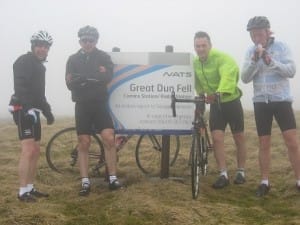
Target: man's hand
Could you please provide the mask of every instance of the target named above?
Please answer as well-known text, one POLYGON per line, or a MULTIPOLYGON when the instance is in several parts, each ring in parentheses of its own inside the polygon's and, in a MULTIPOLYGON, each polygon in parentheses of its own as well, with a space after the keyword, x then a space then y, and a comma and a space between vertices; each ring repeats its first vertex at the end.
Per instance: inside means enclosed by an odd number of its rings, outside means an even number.
POLYGON ((80 88, 86 85, 87 81, 86 77, 82 76, 79 74, 72 74, 70 73, 66 75, 66 82, 68 86, 72 89, 76 88, 80 88))
POLYGON ((207 95, 205 101, 207 104, 211 104, 216 102, 217 98, 216 100, 216 95, 214 94, 210 95, 207 95))
POLYGON ((45 117, 46 117, 47 121, 47 125, 52 125, 54 123, 55 119, 51 111, 47 111, 49 112, 42 112, 45 117))
POLYGON ((271 56, 265 51, 262 57, 263 60, 266 65, 269 65, 271 62, 271 56))
POLYGON ((221 99, 221 94, 220 92, 216 92, 216 93, 209 95, 206 96, 205 101, 208 105, 209 104, 218 103, 219 104, 221 100, 220 97, 221 99))
POLYGON ((271 61, 271 57, 268 53, 265 48, 263 48, 261 44, 258 44, 256 49, 255 50, 254 54, 252 58, 252 60, 256 62, 261 58, 262 58, 265 64, 268 65, 269 65, 271 61))
POLYGON ((105 73, 106 72, 106 68, 103 66, 99 66, 99 72, 101 73, 105 73))
POLYGON ((252 58, 253 61, 257 62, 263 55, 265 51, 265 47, 264 49, 261 44, 258 44, 254 52, 254 54, 252 58))

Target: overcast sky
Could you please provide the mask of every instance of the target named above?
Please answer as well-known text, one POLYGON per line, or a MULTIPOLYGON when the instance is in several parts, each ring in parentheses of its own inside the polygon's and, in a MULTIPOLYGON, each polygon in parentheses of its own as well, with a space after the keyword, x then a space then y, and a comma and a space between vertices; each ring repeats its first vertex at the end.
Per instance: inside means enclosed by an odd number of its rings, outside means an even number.
MULTIPOLYGON (((249 18, 259 15, 263 15, 269 18, 275 37, 287 43, 292 50, 297 66, 300 72, 300 43, 299 26, 300 16, 299 9, 300 4, 298 0, 212 0, 206 1, 196 0, 66 0, 0 0, 0 26, 1 30, 0 41, 1 48, 0 63, 1 80, 0 85, 1 94, 0 103, 0 117, 8 117, 7 106, 10 96, 13 92, 13 80, 12 65, 16 58, 30 49, 30 38, 33 33, 41 29, 47 30, 54 37, 54 44, 49 53, 46 76, 47 76, 46 95, 56 115, 73 114, 73 104, 64 82, 65 64, 68 56, 79 49, 77 34, 79 28, 86 25, 91 25, 97 27, 100 33, 99 48, 110 52, 113 46, 119 46, 122 52, 151 52, 164 51, 164 47, 169 44, 173 45, 175 52, 189 52, 194 54, 193 45, 193 37, 195 32, 200 30, 207 31, 211 37, 213 46, 232 55, 241 67, 246 49, 252 44, 248 33, 245 28, 249 18)), ((298 71, 296 75, 291 81, 295 109, 300 109, 300 76, 298 71)), ((252 83, 245 85, 240 82, 240 86, 244 93, 242 100, 245 109, 252 109, 252 83)))

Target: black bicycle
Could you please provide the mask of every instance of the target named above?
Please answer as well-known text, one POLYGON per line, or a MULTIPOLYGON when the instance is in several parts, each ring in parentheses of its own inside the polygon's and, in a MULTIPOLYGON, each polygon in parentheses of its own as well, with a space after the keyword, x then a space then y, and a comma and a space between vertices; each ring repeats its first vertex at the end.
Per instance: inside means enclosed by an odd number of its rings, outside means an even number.
MULTIPOLYGON (((76 129, 75 127, 69 127, 59 131, 51 137, 46 147, 46 160, 51 169, 60 173, 65 173, 74 171, 78 159, 77 142, 78 144, 76 129)), ((142 135, 138 137, 135 153, 135 158, 139 169, 144 173, 150 176, 158 175, 160 170, 162 143, 160 135, 142 135)), ((93 174, 98 175, 100 174, 99 169, 105 165, 104 147, 102 142, 98 135, 93 134, 91 138, 91 145, 89 149, 89 163, 93 174)), ((180 141, 178 136, 170 136, 170 166, 174 165, 179 153, 180 145, 180 141)), ((117 151, 120 151, 133 135, 117 135, 115 139, 116 141, 117 151)))
POLYGON ((208 154, 212 147, 210 139, 208 133, 207 124, 206 120, 204 116, 205 108, 205 96, 203 95, 196 96, 194 99, 179 99, 175 97, 175 93, 172 91, 171 100, 172 100, 171 105, 174 118, 176 115, 176 102, 189 103, 195 103, 195 108, 194 119, 192 123, 193 124, 192 139, 192 144, 190 154, 191 173, 192 193, 193 199, 196 199, 199 193, 200 175, 206 175, 208 166, 208 154))

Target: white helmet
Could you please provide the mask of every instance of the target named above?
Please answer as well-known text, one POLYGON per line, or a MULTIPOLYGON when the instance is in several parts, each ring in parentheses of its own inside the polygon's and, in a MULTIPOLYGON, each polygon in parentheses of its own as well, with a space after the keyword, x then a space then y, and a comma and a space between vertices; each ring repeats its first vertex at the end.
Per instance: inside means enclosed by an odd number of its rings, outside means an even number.
POLYGON ((37 42, 41 42, 39 41, 46 42, 51 46, 53 42, 53 38, 50 36, 48 32, 40 30, 41 31, 37 31, 39 32, 33 34, 31 38, 31 44, 35 44, 37 42))

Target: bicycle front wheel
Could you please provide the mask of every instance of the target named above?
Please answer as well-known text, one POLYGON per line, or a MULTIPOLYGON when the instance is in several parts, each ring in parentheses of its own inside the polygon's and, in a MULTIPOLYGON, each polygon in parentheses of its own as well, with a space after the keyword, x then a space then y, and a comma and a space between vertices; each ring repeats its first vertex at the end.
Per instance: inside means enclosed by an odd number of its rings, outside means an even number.
POLYGON ((201 144, 200 153, 200 160, 201 174, 205 176, 206 174, 207 176, 208 162, 208 157, 209 145, 208 141, 206 137, 202 135, 200 139, 201 144))
MULTIPOLYGON (((144 173, 148 175, 160 175, 161 162, 162 140, 162 135, 142 135, 138 140, 135 153, 136 161, 138 168, 144 173)), ((170 161, 169 159, 170 166, 174 165, 178 155, 180 147, 180 141, 178 136, 170 136, 170 161)))
MULTIPOLYGON (((46 158, 47 162, 51 169, 57 172, 61 173, 74 172, 75 168, 78 169, 75 166, 78 160, 77 144, 78 144, 76 129, 75 127, 71 127, 59 131, 51 138, 46 147, 46 158)), ((91 145, 89 149, 89 154, 90 164, 99 164, 101 160, 104 161, 104 149, 102 143, 97 135, 93 135, 91 139, 91 145)))
POLYGON ((199 193, 199 185, 200 169, 201 171, 200 164, 200 137, 199 133, 195 133, 192 138, 191 157, 191 175, 192 189, 192 193, 193 199, 196 199, 199 193))

